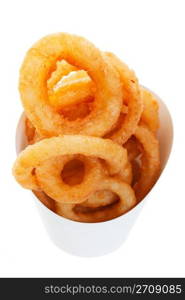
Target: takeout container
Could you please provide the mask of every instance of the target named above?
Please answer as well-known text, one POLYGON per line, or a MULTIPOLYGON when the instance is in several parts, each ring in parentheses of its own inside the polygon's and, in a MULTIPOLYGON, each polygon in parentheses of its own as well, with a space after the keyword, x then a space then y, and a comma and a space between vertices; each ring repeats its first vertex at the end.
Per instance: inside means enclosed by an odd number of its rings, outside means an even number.
MULTIPOLYGON (((111 252, 116 249, 125 241, 139 214, 143 206, 149 198, 152 200, 152 191, 156 188, 157 182, 151 191, 143 200, 127 213, 119 217, 105 222, 93 223, 83 223, 70 220, 58 215, 49 209, 32 193, 32 195, 35 201, 41 217, 48 233, 52 241, 60 248, 71 254, 84 257, 100 256, 111 252)), ((160 144, 161 166, 161 172, 163 171, 169 157, 171 151, 173 136, 173 128, 170 114, 166 106, 159 97, 154 94, 158 100, 159 104, 160 127, 158 136, 160 144)), ((27 140, 25 134, 25 117, 23 113, 20 119, 17 127, 16 138, 16 148, 17 154, 27 146, 27 140)))

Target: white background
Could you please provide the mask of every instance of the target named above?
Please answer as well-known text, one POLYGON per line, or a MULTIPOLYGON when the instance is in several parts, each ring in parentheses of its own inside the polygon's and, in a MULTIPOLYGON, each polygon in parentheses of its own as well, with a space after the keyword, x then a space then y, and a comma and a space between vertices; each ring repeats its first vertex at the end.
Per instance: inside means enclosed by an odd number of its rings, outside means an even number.
POLYGON ((80 277, 105 276, 109 277, 160 276, 185 276, 185 163, 185 48, 184 44, 185 30, 185 1, 177 0, 137 0, 75 1, 70 0, 10 1, 1 1, 0 8, 0 93, 1 100, 0 109, 1 114, 0 119, 0 184, 1 188, 0 205, 0 276, 41 276, 80 277), (14 141, 16 125, 22 109, 17 88, 19 68, 26 51, 36 40, 47 34, 61 31, 73 33, 84 36, 94 43, 103 50, 113 51, 134 69, 142 84, 153 90, 163 99, 170 109, 173 118, 175 134, 173 150, 166 170, 153 193, 153 197, 144 208, 126 243, 114 253, 98 258, 80 258, 69 255, 56 248, 49 240, 29 192, 21 188, 15 181, 11 174, 11 167, 16 157, 14 141))

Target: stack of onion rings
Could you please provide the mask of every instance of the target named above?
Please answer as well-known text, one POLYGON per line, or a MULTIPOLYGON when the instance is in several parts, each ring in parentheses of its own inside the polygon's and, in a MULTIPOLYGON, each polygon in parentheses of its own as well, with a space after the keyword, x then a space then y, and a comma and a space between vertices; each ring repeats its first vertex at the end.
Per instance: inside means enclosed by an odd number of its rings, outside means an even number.
POLYGON ((134 73, 112 53, 103 53, 87 40, 81 37, 64 33, 60 33, 47 36, 38 41, 28 52, 21 67, 19 88, 26 115, 25 129, 28 145, 19 155, 13 167, 13 173, 17 181, 25 188, 32 189, 37 197, 50 209, 62 216, 75 221, 86 222, 99 222, 106 221, 124 214, 145 197, 158 178, 160 169, 159 146, 156 136, 159 127, 158 106, 156 99, 150 92, 140 86, 134 73))

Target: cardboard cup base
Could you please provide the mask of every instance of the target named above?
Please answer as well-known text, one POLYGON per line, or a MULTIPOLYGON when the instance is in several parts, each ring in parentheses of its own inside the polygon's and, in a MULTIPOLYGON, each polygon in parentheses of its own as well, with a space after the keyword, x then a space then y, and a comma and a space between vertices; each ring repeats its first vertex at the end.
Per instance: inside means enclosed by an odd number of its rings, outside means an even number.
MULTIPOLYGON (((152 198, 152 190, 138 205, 124 215, 109 221, 97 223, 82 223, 69 220, 62 217, 50 210, 36 198, 34 194, 32 193, 44 224, 51 239, 58 247, 71 254, 84 257, 100 256, 111 252, 119 247, 125 241, 141 210, 147 199, 152 198)), ((172 121, 168 110, 165 104, 154 94, 158 100, 160 108, 159 114, 160 116, 160 128, 158 136, 159 137, 161 158, 161 171, 163 171, 169 157, 171 151, 173 136, 173 132, 172 121)), ((25 116, 23 114, 18 124, 16 136, 16 147, 17 153, 24 149, 27 144, 27 141, 25 135, 25 116)), ((155 189, 154 185, 153 189, 155 189)))

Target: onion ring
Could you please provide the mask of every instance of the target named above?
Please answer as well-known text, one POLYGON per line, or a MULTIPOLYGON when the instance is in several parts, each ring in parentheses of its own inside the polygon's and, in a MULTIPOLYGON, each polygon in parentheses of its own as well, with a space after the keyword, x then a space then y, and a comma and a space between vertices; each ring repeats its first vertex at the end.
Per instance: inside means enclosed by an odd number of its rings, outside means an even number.
POLYGON ((137 79, 133 71, 132 71, 120 60, 112 53, 105 53, 108 58, 109 63, 113 65, 120 75, 120 79, 122 83, 123 95, 123 103, 126 103, 128 107, 128 112, 121 123, 121 127, 113 129, 114 130, 105 136, 109 138, 120 144, 124 144, 131 136, 135 131, 143 110, 143 103, 142 99, 140 95, 140 91, 137 79))
POLYGON ((101 183, 100 190, 109 190, 113 192, 119 196, 120 200, 116 203, 112 203, 112 205, 104 207, 104 206, 100 209, 93 212, 85 213, 75 211, 76 204, 57 204, 56 209, 56 213, 64 217, 75 221, 86 222, 101 222, 109 220, 117 217, 125 213, 130 209, 136 204, 136 200, 134 192, 132 188, 128 184, 123 182, 118 179, 109 178, 105 178, 101 183))
POLYGON ((42 190, 50 197, 61 203, 79 203, 84 201, 96 188, 100 181, 102 176, 102 170, 101 165, 98 159, 92 158, 87 158, 82 156, 78 156, 72 157, 69 155, 65 157, 62 156, 51 158, 44 162, 39 165, 36 169, 36 175, 38 183, 42 190), (69 185, 64 182, 61 177, 61 172, 66 162, 73 160, 71 159, 76 158, 83 162, 84 162, 85 170, 82 182, 78 184, 74 185, 69 185), (45 175, 49 173, 49 176, 45 175))
POLYGON ((124 182, 129 183, 127 184, 131 184, 132 180, 132 167, 130 161, 129 163, 129 159, 126 164, 124 164, 123 168, 121 168, 120 172, 117 174, 115 176, 124 182))
POLYGON ((147 193, 148 193, 155 183, 159 175, 160 167, 160 166, 159 143, 152 132, 145 126, 143 125, 139 125, 136 130, 136 131, 134 135, 142 146, 143 150, 142 152, 143 152, 141 159, 141 173, 140 177, 138 181, 134 186, 134 188, 138 201, 142 200, 147 193))
POLYGON ((121 111, 122 99, 122 94, 121 85, 118 74, 114 69, 103 57, 100 51, 93 45, 83 38, 76 36, 62 33, 46 36, 38 42, 29 50, 21 68, 19 86, 22 102, 27 115, 41 136, 49 137, 64 134, 80 134, 96 136, 102 136, 112 129, 121 111), (95 83, 96 89, 93 109, 88 116, 83 119, 72 121, 66 120, 63 116, 58 113, 48 104, 47 81, 55 67, 57 60, 65 59, 71 64, 86 71, 95 83))
MULTIPOLYGON (((97 191, 90 195, 86 201, 82 203, 78 206, 78 211, 80 211, 80 210, 84 212, 85 211, 89 212, 93 211, 90 209, 95 208, 97 208, 104 207, 113 203, 116 202, 117 198, 119 198, 116 194, 109 190, 99 190, 101 191, 97 191)), ((77 209, 77 206, 76 207, 77 209)))
POLYGON ((17 181, 24 187, 30 189, 37 190, 39 187, 35 174, 33 174, 33 170, 39 166, 43 162, 54 157, 64 155, 70 155, 79 154, 87 156, 96 157, 100 158, 106 162, 109 170, 110 174, 115 174, 119 172, 122 166, 127 163, 127 151, 120 146, 114 143, 110 140, 94 137, 81 136, 79 135, 74 136, 68 135, 57 137, 53 137, 48 139, 44 139, 40 141, 33 145, 28 146, 26 149, 21 152, 16 161, 13 168, 13 173, 17 181))
MULTIPOLYGON (((85 70, 79 70, 65 61, 63 60, 57 63, 57 67, 55 71, 51 75, 47 83, 49 96, 49 102, 57 111, 61 111, 65 108, 74 105, 89 101, 89 99, 93 99, 95 91, 95 87, 92 81, 85 70)), ((124 115, 128 113, 128 106, 123 104, 121 111, 124 115)))
MULTIPOLYGON (((116 197, 114 193, 108 190, 100 190, 102 191, 97 191, 88 197, 88 198, 84 204, 87 205, 88 208, 104 206, 112 204, 114 202, 115 202, 116 197)), ((124 167, 120 171, 117 175, 111 177, 112 179, 116 178, 128 184, 131 184, 133 179, 132 172, 132 167, 129 161, 128 161, 124 167)), ((109 175, 106 173, 105 173, 105 174, 109 175)))
MULTIPOLYGON (((65 160, 61 157, 54 158, 50 158, 46 163, 42 167, 43 163, 36 168, 36 174, 38 175, 37 180, 40 187, 52 198, 57 198, 53 194, 53 188, 51 188, 50 183, 55 181, 56 178, 60 182, 61 178, 60 176, 61 170, 61 166, 65 164, 67 161, 73 159, 68 156, 65 160), (52 177, 52 172, 57 173, 58 170, 58 176, 55 174, 53 179, 44 175, 50 173, 52 177), (38 177, 41 178, 39 182, 38 177), (43 183, 42 178, 44 178, 43 183)), ((107 205, 111 203, 115 199, 115 195, 109 191, 99 191, 90 196, 88 202, 88 206, 99 206, 99 200, 103 201, 103 203, 107 203, 107 205), (102 198, 104 197, 101 195, 105 195, 104 200, 102 198)), ((62 177, 68 184, 72 185, 78 183, 78 178, 82 177, 78 170, 77 171, 78 164, 72 161, 71 160, 70 166, 65 172, 62 177)), ((132 180, 132 170, 131 165, 129 161, 122 167, 117 175, 120 179, 127 183, 131 184, 132 180)), ((26 118, 26 122, 32 130, 31 133, 32 133, 31 140, 32 143, 36 142, 35 136, 36 132, 30 121, 26 118)), ((56 187, 54 193, 60 194, 56 187)), ((59 182, 58 185, 55 182, 55 186, 59 186, 60 186, 59 182)), ((107 170, 105 170, 106 174, 109 175, 107 170)), ((65 186, 69 189, 69 186, 65 186)), ((69 199, 71 198, 69 194, 69 199)))
POLYGON ((148 128, 155 134, 156 134, 159 127, 159 120, 158 113, 159 107, 158 103, 153 94, 144 88, 140 87, 141 92, 141 96, 143 100, 144 106, 143 113, 142 111, 141 119, 140 121, 147 125, 148 128))

